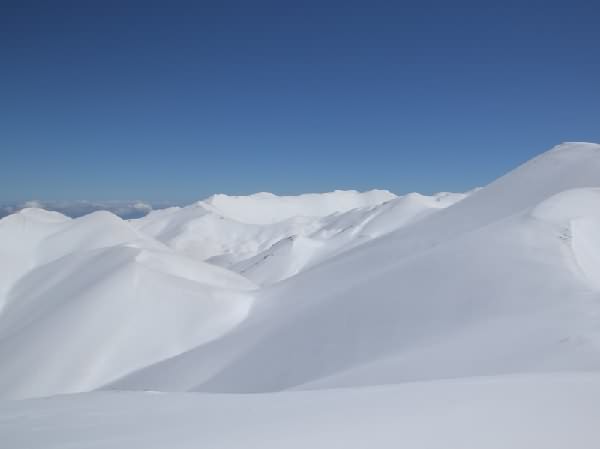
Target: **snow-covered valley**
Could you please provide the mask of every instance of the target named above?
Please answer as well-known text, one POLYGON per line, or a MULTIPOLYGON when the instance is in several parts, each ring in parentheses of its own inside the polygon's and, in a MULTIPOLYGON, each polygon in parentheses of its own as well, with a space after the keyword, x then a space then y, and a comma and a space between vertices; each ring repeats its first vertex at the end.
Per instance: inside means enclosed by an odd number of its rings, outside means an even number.
POLYGON ((124 220, 104 210, 76 218, 31 207, 0 219, 0 448, 192 448, 306 447, 517 448, 597 448, 600 441, 600 311, 600 144, 566 142, 531 160, 484 187, 461 193, 395 195, 387 190, 343 191, 285 197, 265 193, 236 197, 218 194, 188 206, 155 210, 141 218, 124 220))

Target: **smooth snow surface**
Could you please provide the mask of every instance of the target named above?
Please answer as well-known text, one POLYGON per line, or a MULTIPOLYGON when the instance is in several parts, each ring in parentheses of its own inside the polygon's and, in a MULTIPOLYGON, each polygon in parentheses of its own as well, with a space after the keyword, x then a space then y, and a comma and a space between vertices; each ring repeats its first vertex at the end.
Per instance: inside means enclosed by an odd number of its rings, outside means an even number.
POLYGON ((38 400, 17 401, 0 403, 0 435, 3 446, 12 449, 133 449, 187 449, 208 448, 231 449, 367 449, 371 448, 386 449, 408 448, 413 449, 563 449, 567 448, 596 449, 600 440, 600 379, 594 375, 565 375, 483 378, 423 382, 376 388, 258 395, 211 395, 187 393, 91 393, 38 400))
POLYGON ((224 334, 245 318, 251 305, 253 283, 230 271, 180 256, 159 242, 141 234, 126 222, 108 212, 98 212, 72 220, 53 212, 27 209, 0 221, 0 236, 2 243, 0 262, 5 269, 2 274, 2 295, 0 302, 0 394, 8 398, 90 390, 130 372, 179 353, 224 334))
POLYGON ((576 241, 596 242, 600 227, 594 226, 600 205, 595 185, 600 186, 600 146, 588 144, 563 145, 531 161, 456 204, 340 254, 322 264, 259 292, 250 317, 221 339, 135 373, 115 383, 115 387, 222 392, 259 392, 385 384, 417 380, 505 373, 592 370, 600 369, 600 295, 594 261, 599 248, 576 241), (568 204, 582 203, 580 207, 562 207, 564 213, 557 222, 557 212, 543 212, 551 202, 563 201, 552 197, 575 187, 568 204), (581 222, 588 223, 583 231, 576 228, 581 222))
POLYGON ((463 194, 394 195, 386 191, 328 193, 283 197, 262 193, 244 197, 214 196, 189 206, 153 211, 143 218, 125 221, 106 211, 74 219, 39 209, 26 209, 0 220, 0 398, 15 399, 104 390, 42 400, 0 402, 0 439, 15 447, 345 447, 600 448, 600 437, 594 427, 600 410, 600 144, 565 143, 537 157, 486 186, 463 194), (130 390, 154 390, 163 394, 135 393, 130 390))

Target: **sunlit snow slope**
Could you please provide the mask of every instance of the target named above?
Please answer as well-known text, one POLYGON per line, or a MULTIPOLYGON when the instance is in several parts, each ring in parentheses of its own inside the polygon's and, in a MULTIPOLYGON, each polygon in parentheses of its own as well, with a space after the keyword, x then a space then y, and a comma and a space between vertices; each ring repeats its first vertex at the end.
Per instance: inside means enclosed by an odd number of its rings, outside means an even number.
POLYGON ((373 190, 368 192, 340 191, 322 194, 307 194, 294 197, 280 197, 265 193, 242 197, 219 195, 183 208, 176 207, 152 212, 144 218, 130 221, 132 225, 144 233, 154 237, 178 252, 192 258, 229 268, 260 284, 268 284, 282 280, 352 247, 389 232, 463 199, 467 194, 441 193, 430 197, 414 193, 398 197, 386 191, 373 190))
POLYGON ((368 242, 260 292, 250 317, 225 337, 140 371, 116 383, 118 388, 143 388, 185 390, 252 392, 394 383, 412 380, 522 372, 600 369, 600 296, 597 266, 600 219, 600 146, 592 144, 564 144, 529 162, 458 203, 372 241, 368 242))
POLYGON ((600 435, 595 429, 600 411, 600 144, 565 143, 531 160, 483 188, 464 194, 394 195, 386 191, 340 192, 283 197, 263 193, 244 197, 215 196, 186 207, 154 211, 140 219, 125 221, 108 212, 98 212, 76 219, 38 209, 26 209, 0 221, 0 398, 23 398, 99 390, 105 391, 42 400, 0 401, 0 442, 8 441, 10 447, 184 448, 189 447, 335 447, 594 448, 600 446, 600 435))
MULTIPOLYGON (((125 221, 108 212, 97 212, 75 219, 39 209, 26 209, 0 220, 0 346, 0 396, 13 398, 92 390, 151 365, 180 354, 224 335, 247 317, 256 295, 255 281, 274 282, 297 273, 321 256, 361 243, 364 239, 351 232, 330 247, 323 244, 326 240, 357 226, 389 205, 386 201, 396 196, 386 191, 356 192, 337 192, 286 197, 259 194, 244 198, 217 195, 188 207, 157 211, 142 220, 125 221), (287 251, 285 262, 276 267, 261 252, 282 246, 302 234, 306 241, 314 241, 315 254, 297 249, 287 251), (241 261, 228 270, 202 260, 237 256, 241 261), (226 212, 256 223, 245 223, 220 215, 226 212), (260 224, 260 219, 269 216, 268 224, 260 224)), ((429 199, 437 208, 463 197, 444 195, 440 201, 429 199)))
POLYGON ((482 378, 420 382, 381 387, 256 395, 213 395, 186 393, 165 393, 100 392, 35 400, 0 402, 0 435, 3 446, 12 449, 189 449, 208 448, 231 449, 338 449, 396 449, 400 448, 421 449, 563 449, 567 448, 596 449, 600 440, 599 426, 600 377, 583 374, 546 375, 482 378))
POLYGON ((186 350, 224 334, 246 317, 252 301, 251 292, 255 285, 236 274, 218 267, 184 258, 160 243, 141 234, 126 222, 107 212, 97 212, 81 218, 71 220, 57 213, 33 209, 26 209, 0 221, 0 256, 2 289, 0 299, 0 395, 7 397, 33 396, 93 389, 125 374, 186 350))

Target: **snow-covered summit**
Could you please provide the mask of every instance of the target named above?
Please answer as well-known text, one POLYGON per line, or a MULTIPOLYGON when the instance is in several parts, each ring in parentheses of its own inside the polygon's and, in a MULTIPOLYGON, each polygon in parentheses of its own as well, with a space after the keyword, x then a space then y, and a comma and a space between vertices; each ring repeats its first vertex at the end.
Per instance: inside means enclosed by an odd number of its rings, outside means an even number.
POLYGON ((268 193, 232 197, 224 195, 216 195, 186 207, 155 211, 140 219, 131 221, 132 225, 144 233, 152 236, 179 252, 198 260, 207 261, 232 269, 262 284, 272 283, 284 279, 350 248, 382 235, 451 205, 469 195, 444 192, 429 197, 414 192, 400 197, 382 189, 366 192, 342 191, 294 196, 278 196, 268 193), (278 244, 299 236, 303 237, 292 246, 278 244))
POLYGON ((386 190, 374 190, 363 192, 352 190, 337 190, 332 192, 304 194, 293 196, 280 196, 265 192, 258 193, 246 196, 230 196, 222 194, 217 194, 197 203, 227 217, 247 224, 271 224, 295 217, 301 216, 312 217, 321 217, 338 212, 343 212, 357 208, 376 205, 394 199, 396 195, 386 190))

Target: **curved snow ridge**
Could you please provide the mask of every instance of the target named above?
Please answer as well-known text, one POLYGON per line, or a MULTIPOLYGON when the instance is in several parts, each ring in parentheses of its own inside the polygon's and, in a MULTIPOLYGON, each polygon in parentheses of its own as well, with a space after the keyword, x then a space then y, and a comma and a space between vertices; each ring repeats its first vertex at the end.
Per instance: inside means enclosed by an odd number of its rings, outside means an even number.
POLYGON ((600 188, 579 188, 565 191, 551 197, 534 208, 531 213, 533 217, 550 222, 559 227, 559 238, 570 246, 575 262, 585 277, 595 289, 600 290, 600 188))
POLYGON ((138 231, 128 222, 108 211, 96 211, 86 215, 69 221, 67 225, 58 231, 50 235, 40 243, 38 250, 38 263, 44 263, 76 251, 83 251, 109 247, 133 242, 137 242, 146 247, 157 249, 167 249, 163 244, 138 231))
MULTIPOLYGON (((306 217, 308 211, 325 213, 334 197, 306 208, 302 202, 303 215, 271 223, 242 223, 209 203, 149 215, 147 219, 125 223, 104 215, 81 220, 38 225, 40 220, 28 216, 0 222, 0 257, 11 266, 13 253, 22 258, 25 274, 12 290, 9 304, 0 316, 0 394, 18 397, 98 388, 119 378, 113 385, 132 388, 181 389, 221 392, 263 392, 289 389, 367 385, 488 374, 600 369, 597 288, 600 247, 598 193, 600 186, 600 145, 576 143, 560 145, 456 203, 451 195, 441 194, 433 199, 416 194, 322 216, 306 217), (263 280, 299 273, 257 292, 239 275, 190 261, 186 256, 212 254, 228 267, 259 254, 253 269, 263 280), (38 265, 26 266, 34 255, 38 265)), ((238 213, 276 218, 298 212, 296 202, 279 210, 280 197, 264 194, 247 199, 212 199, 238 213)))
MULTIPOLYGON (((427 215, 415 222, 411 223, 373 241, 373 245, 362 245, 341 255, 349 262, 353 261, 358 264, 361 259, 370 258, 377 252, 378 264, 387 265, 429 249, 462 235, 518 214, 527 212, 548 198, 563 191, 576 188, 600 187, 600 145, 591 143, 564 143, 530 160, 484 187, 476 189, 460 201, 434 214, 427 215)), ((370 264, 364 268, 370 270, 370 264)))
POLYGON ((209 200, 185 207, 153 212, 144 218, 129 221, 134 227, 166 244, 177 252, 197 260, 207 261, 236 271, 263 285, 280 281, 355 246, 382 235, 425 217, 428 213, 445 208, 465 198, 468 194, 456 194, 444 192, 429 196, 412 193, 381 202, 391 195, 386 191, 373 191, 364 193, 336 191, 328 194, 311 194, 294 197, 280 197, 264 193, 241 197, 214 196, 209 200), (207 202, 217 203, 221 200, 227 202, 230 209, 251 205, 257 210, 268 208, 278 214, 300 213, 283 220, 265 224, 245 223, 207 202), (352 209, 344 211, 345 205, 337 201, 339 196, 353 198, 363 195, 381 196, 374 204, 354 208, 361 202, 351 202, 352 209), (314 208, 325 201, 328 205, 331 199, 337 200, 333 206, 339 210, 324 216, 309 216, 318 213, 325 213, 331 210, 314 208), (293 235, 299 239, 295 244, 284 250, 278 242, 287 242, 293 235), (292 209, 282 208, 281 203, 292 205, 292 209))
POLYGON ((40 209, 33 209, 29 208, 0 219, 0 314, 4 305, 6 296, 14 283, 36 264, 36 258, 40 243, 46 238, 69 224, 71 219, 57 212, 50 212, 40 209))
MULTIPOLYGON (((540 156, 558 156, 561 158, 576 158, 582 156, 576 154, 577 152, 598 151, 600 150, 600 144, 592 142, 578 141, 566 141, 554 146, 554 147, 549 150, 541 154, 540 156)), ((537 157, 532 159, 533 160, 537 159, 537 157)))
POLYGON ((259 284, 267 284, 277 282, 295 275, 305 268, 316 256, 326 243, 319 240, 304 236, 291 236, 277 242, 267 250, 259 254, 233 266, 232 269, 259 284))
POLYGON ((234 272, 212 264, 197 261, 193 259, 182 257, 171 251, 160 251, 144 249, 140 249, 136 257, 136 261, 148 268, 156 271, 166 273, 170 275, 215 287, 234 290, 256 290, 258 286, 246 278, 234 272))
POLYGON ((600 220, 600 187, 591 187, 587 188, 578 188, 566 190, 553 195, 534 207, 531 213, 533 217, 555 223, 559 225, 565 225, 575 219, 587 219, 600 220))
POLYGON ((18 398, 90 390, 136 370, 168 358, 223 335, 246 319, 254 301, 255 284, 234 272, 199 261, 195 261, 175 252, 162 243, 140 232, 127 222, 108 212, 97 212, 75 219, 69 219, 57 213, 27 209, 0 220, 0 321, 0 397, 18 398))
POLYGON ((36 209, 24 209, 0 220, 0 263, 7 267, 0 272, 0 310, 7 294, 15 282, 33 268, 51 262, 71 253, 109 247, 122 244, 136 242, 149 248, 166 249, 165 245, 139 232, 127 222, 107 211, 98 211, 76 219, 69 218, 59 213, 36 209))
MULTIPOLYGON (((600 187, 600 144, 588 143, 563 143, 526 162, 484 187, 476 190, 470 195, 443 213, 445 226, 439 226, 435 219, 430 223, 441 236, 449 237, 530 209, 557 193, 576 188, 600 187)), ((428 227, 429 223, 422 223, 428 227)))
POLYGON ((396 383, 417 379, 519 372, 600 369, 597 294, 573 267, 573 255, 560 238, 564 222, 574 228, 574 255, 591 279, 596 277, 597 208, 596 188, 600 186, 600 145, 566 145, 527 163, 460 202, 368 243, 261 291, 250 318, 224 338, 124 379, 125 385, 138 387, 150 379, 150 387, 222 392, 265 392, 318 384, 328 378, 327 387, 396 383), (186 374, 174 373, 175 366, 186 374), (579 192, 564 192, 579 187, 579 192))
MULTIPOLYGON (((11 299, 0 317, 0 358, 4 366, 0 374, 0 397, 17 398, 91 390, 139 369, 183 352, 224 335, 247 317, 254 299, 250 292, 233 289, 235 274, 231 273, 228 283, 220 269, 155 253, 151 250, 126 245, 74 253, 30 271, 11 292, 11 299), (227 288, 215 287, 215 283, 229 284, 227 288)), ((241 277, 237 283, 250 283, 241 277)))
POLYGON ((230 267, 234 264, 252 257, 269 248, 277 242, 292 235, 312 232, 319 224, 320 217, 294 217, 281 222, 266 225, 248 224, 240 222, 209 210, 204 206, 196 204, 166 213, 154 215, 150 214, 143 219, 131 221, 132 225, 141 231, 161 241, 177 252, 197 260, 206 261, 226 267, 230 267))
POLYGON ((347 250, 415 222, 436 211, 448 207, 465 198, 469 194, 456 194, 444 192, 430 196, 414 193, 404 195, 378 205, 355 209, 345 212, 332 214, 320 220, 316 231, 286 237, 257 255, 231 266, 231 268, 258 283, 264 285, 284 280, 315 266, 347 250))
MULTIPOLYGON (((573 274, 555 232, 547 226, 517 217, 462 237, 396 266, 375 266, 364 279, 359 266, 330 265, 309 271, 280 285, 267 301, 281 303, 255 330, 248 328, 237 336, 245 342, 228 342, 236 347, 255 341, 219 372, 196 387, 199 391, 226 391, 249 392, 281 390, 363 367, 371 367, 352 378, 333 379, 326 387, 369 385, 432 378, 530 371, 548 371, 570 369, 598 369, 596 319, 597 305, 587 304, 589 292, 573 274), (377 363, 392 358, 395 363, 377 363)), ((375 259, 363 261, 362 269, 376 263, 375 259)))

